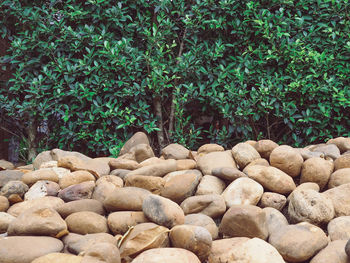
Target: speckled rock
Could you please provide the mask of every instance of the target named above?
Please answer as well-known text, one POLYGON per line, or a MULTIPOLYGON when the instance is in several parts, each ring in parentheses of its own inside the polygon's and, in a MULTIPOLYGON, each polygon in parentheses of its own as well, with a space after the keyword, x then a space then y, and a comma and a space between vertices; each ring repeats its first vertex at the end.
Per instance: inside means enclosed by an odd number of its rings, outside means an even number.
POLYGON ((235 161, 240 168, 240 169, 244 169, 246 165, 255 160, 260 158, 260 154, 258 153, 254 147, 249 144, 245 143, 239 143, 233 147, 231 151, 235 161))
POLYGON ((81 170, 82 171, 76 171, 69 174, 61 178, 60 177, 59 184, 61 189, 64 189, 72 185, 73 185, 88 181, 95 181, 95 176, 92 174, 90 172, 81 170))
POLYGON ((210 217, 206 215, 199 213, 195 213, 197 214, 189 214, 185 216, 185 223, 183 224, 199 226, 203 227, 207 229, 211 235, 213 240, 217 239, 218 237, 218 228, 214 220, 210 217))
POLYGON ((151 249, 146 251, 142 253, 133 260, 132 263, 165 263, 163 262, 170 263, 200 263, 200 261, 197 256, 193 253, 187 250, 180 248, 154 248, 156 249, 151 249))
POLYGON ((154 194, 160 194, 164 187, 165 183, 165 182, 164 178, 155 176, 132 175, 127 175, 125 178, 125 186, 129 186, 142 188, 147 190, 154 194))
POLYGON ((96 246, 96 244, 103 243, 110 243, 116 246, 117 244, 117 239, 113 236, 111 234, 105 233, 97 233, 93 234, 89 234, 81 236, 81 237, 77 236, 76 238, 72 238, 67 244, 67 248, 69 252, 78 255, 78 254, 87 250, 92 247, 96 246))
POLYGON ((350 194, 349 196, 350 188, 350 183, 346 184, 344 184, 334 188, 328 190, 322 193, 322 195, 324 195, 332 200, 335 212, 335 217, 344 216, 350 216, 350 194))
POLYGON ((7 183, 1 188, 0 195, 3 196, 4 196, 10 199, 12 195, 16 195, 20 198, 22 199, 24 195, 28 190, 29 189, 28 186, 21 181, 11 181, 7 183))
POLYGON ((350 238, 350 216, 340 216, 331 220, 327 226, 328 235, 332 241, 337 240, 349 240, 350 238))
POLYGON ((213 194, 208 195, 192 196, 183 201, 180 205, 185 214, 201 213, 213 218, 215 218, 224 214, 226 210, 226 207, 224 199, 222 196, 213 194))
POLYGON ((59 185, 57 183, 50 181, 37 181, 36 183, 31 186, 29 190, 25 193, 24 198, 26 200, 30 200, 46 196, 57 196, 60 189, 59 185))
POLYGON ((90 199, 92 196, 93 190, 94 192, 95 182, 93 181, 86 181, 88 182, 84 182, 77 184, 69 186, 59 192, 58 196, 66 202, 67 202, 84 199, 90 199))
POLYGON ((264 208, 266 207, 270 207, 274 208, 278 210, 282 210, 285 205, 287 201, 286 197, 283 195, 277 193, 269 192, 264 192, 260 200, 260 207, 264 208))
POLYGON ((333 171, 333 163, 330 161, 318 157, 314 157, 307 160, 303 163, 302 168, 300 180, 301 183, 309 182, 313 182, 318 184, 320 187, 320 189, 322 189, 326 186, 331 175, 333 171))
POLYGON ((233 181, 241 177, 247 177, 247 175, 235 167, 217 167, 219 168, 214 168, 212 171, 212 175, 227 181, 233 181))
POLYGON ((195 195, 199 195, 216 194, 220 195, 226 187, 226 186, 225 182, 221 179, 215 176, 210 175, 206 175, 204 176, 203 176, 197 188, 195 195))

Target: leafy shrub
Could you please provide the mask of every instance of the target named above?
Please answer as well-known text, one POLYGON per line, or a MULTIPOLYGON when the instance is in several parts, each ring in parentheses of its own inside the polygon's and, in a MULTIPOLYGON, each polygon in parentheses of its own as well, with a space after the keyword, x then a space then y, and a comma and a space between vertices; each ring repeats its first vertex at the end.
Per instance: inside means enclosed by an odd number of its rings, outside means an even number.
POLYGON ((329 137, 350 135, 350 103, 349 76, 350 42, 348 37, 350 8, 347 0, 275 1, 194 0, 190 1, 120 0, 15 1, 5 0, 0 5, 1 29, 2 37, 10 39, 11 45, 8 55, 2 58, 4 66, 14 71, 13 76, 0 92, 2 118, 11 118, 22 126, 27 137, 34 131, 36 148, 50 148, 56 146, 87 152, 92 155, 117 154, 124 141, 135 131, 143 130, 150 134, 154 145, 162 146, 169 142, 176 141, 194 149, 203 142, 216 141, 228 147, 241 140, 266 138, 298 146, 321 141, 329 137), (44 122, 47 128, 40 138, 35 132, 44 122), (207 124, 199 120, 203 116, 208 118, 207 124), (33 125, 32 132, 27 130, 33 125))

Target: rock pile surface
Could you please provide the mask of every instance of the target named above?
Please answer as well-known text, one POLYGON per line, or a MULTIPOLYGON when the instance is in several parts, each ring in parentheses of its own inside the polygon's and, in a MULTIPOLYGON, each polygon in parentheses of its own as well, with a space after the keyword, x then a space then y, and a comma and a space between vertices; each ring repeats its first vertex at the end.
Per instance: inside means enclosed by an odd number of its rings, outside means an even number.
POLYGON ((144 133, 136 133, 124 146, 118 158, 90 158, 78 152, 70 152, 56 149, 39 153, 32 165, 17 167, 6 161, 0 160, 0 262, 5 263, 154 263, 229 263, 306 263, 347 263, 350 259, 350 139, 341 137, 329 140, 326 144, 312 145, 301 149, 277 144, 270 140, 240 142, 228 151, 218 144, 205 144, 195 152, 177 144, 170 144, 162 150, 160 157, 156 157, 144 133))

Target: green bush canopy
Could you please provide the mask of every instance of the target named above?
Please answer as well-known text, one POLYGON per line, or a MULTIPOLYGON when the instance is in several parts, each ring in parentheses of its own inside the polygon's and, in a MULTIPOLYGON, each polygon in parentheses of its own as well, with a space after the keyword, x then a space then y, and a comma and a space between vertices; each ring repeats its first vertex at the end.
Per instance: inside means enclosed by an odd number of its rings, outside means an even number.
POLYGON ((350 91, 349 87, 350 65, 350 6, 347 0, 311 0, 307 1, 275 0, 217 0, 80 0, 22 1, 4 0, 0 2, 1 37, 10 40, 9 53, 1 58, 3 68, 13 73, 8 82, 1 84, 0 99, 2 123, 12 123, 12 130, 22 134, 34 149, 58 147, 81 151, 94 156, 115 155, 128 137, 136 131, 144 131, 150 135, 153 146, 160 148, 171 142, 177 142, 195 150, 202 143, 215 142, 228 147, 242 140, 268 138, 278 142, 299 146, 323 141, 329 137, 350 136, 350 91))

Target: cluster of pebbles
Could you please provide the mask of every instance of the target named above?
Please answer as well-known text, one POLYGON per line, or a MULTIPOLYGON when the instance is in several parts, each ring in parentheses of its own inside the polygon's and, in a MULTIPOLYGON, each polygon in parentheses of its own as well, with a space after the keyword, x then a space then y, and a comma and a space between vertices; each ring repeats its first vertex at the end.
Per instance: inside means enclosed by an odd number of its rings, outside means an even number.
POLYGON ((16 167, 4 160, 0 161, 0 263, 93 263, 98 262, 121 263, 278 263, 282 262, 343 263, 350 261, 350 169, 350 138, 339 137, 321 144, 298 148, 277 144, 270 140, 240 142, 228 151, 218 144, 205 144, 196 151, 192 151, 179 144, 171 144, 162 149, 160 157, 156 157, 145 134, 139 132, 126 142, 118 158, 105 157, 92 159, 78 152, 72 152, 55 149, 40 153, 31 165, 16 167))

